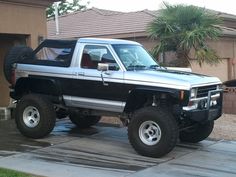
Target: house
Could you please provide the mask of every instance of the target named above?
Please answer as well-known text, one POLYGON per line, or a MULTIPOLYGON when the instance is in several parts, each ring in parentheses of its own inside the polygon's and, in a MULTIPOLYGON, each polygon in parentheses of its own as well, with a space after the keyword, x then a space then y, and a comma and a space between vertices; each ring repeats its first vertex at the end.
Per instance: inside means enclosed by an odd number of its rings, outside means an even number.
MULTIPOLYGON (((34 48, 38 45, 39 41, 47 36, 46 19, 46 15, 45 10, 47 6, 55 0, 4 0, 6 1, 1 1, 0 6, 0 61, 0 65, 3 66, 4 57, 6 53, 12 46, 17 45, 25 45, 30 46, 34 48)), ((8 106, 10 102, 9 93, 9 85, 5 78, 3 73, 3 69, 0 69, 0 89, 1 91, 0 96, 0 116, 6 113, 1 113, 1 111, 8 106)))
MULTIPOLYGON (((148 24, 158 15, 158 11, 154 11, 146 10, 134 12, 122 12, 112 11, 94 8, 92 8, 85 11, 80 11, 65 15, 59 17, 59 34, 56 34, 55 22, 53 18, 47 22, 48 34, 48 38, 55 39, 72 39, 84 37, 118 38, 132 40, 136 41, 140 43, 150 51, 158 41, 154 41, 148 38, 148 35, 146 31, 148 24)), ((223 81, 236 78, 235 70, 236 56, 236 16, 234 15, 213 11, 211 12, 217 14, 223 19, 223 24, 221 27, 223 31, 223 34, 218 41, 209 41, 210 45, 217 51, 222 61, 220 64, 211 66, 205 64, 201 68, 193 61, 191 65, 193 72, 205 74, 219 77, 223 81)))

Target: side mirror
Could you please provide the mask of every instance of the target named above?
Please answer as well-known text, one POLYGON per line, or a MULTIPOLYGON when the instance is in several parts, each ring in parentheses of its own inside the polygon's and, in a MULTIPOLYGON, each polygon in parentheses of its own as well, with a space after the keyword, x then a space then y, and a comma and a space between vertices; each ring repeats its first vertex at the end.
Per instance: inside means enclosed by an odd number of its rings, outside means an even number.
POLYGON ((109 64, 103 63, 98 63, 98 65, 97 70, 100 71, 108 71, 109 69, 109 64))

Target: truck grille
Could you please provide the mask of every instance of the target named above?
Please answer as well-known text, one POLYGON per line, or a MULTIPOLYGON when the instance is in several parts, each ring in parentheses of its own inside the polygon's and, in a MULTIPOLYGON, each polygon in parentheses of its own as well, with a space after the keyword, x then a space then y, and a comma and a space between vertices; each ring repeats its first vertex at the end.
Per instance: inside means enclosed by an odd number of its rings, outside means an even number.
POLYGON ((208 96, 208 92, 214 90, 218 89, 217 88, 217 85, 209 85, 211 86, 207 86, 199 87, 197 93, 197 98, 203 97, 207 97, 208 96))

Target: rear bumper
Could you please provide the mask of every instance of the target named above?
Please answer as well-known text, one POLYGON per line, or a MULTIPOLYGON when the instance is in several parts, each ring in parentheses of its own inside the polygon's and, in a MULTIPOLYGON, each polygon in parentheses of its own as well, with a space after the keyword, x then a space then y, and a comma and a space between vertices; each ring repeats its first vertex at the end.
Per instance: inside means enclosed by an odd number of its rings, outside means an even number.
POLYGON ((222 106, 223 90, 214 90, 216 91, 211 91, 208 93, 208 97, 205 101, 206 103, 206 107, 203 108, 199 108, 191 110, 186 110, 184 111, 184 115, 190 119, 197 122, 209 121, 218 119, 222 114, 222 106), (212 103, 212 101, 216 101, 218 103, 215 105, 211 105, 212 103), (212 96, 218 94, 219 94, 219 96, 216 100, 215 98, 214 96, 212 96), (214 100, 211 99, 213 99, 214 97, 214 100))

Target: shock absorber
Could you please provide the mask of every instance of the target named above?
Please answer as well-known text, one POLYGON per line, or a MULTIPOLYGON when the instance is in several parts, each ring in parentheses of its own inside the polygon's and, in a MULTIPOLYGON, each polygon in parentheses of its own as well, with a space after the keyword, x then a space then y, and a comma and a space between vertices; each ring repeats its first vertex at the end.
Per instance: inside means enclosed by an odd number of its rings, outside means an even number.
POLYGON ((168 102, 167 104, 167 98, 166 94, 161 94, 160 97, 160 106, 162 107, 167 106, 168 102))

